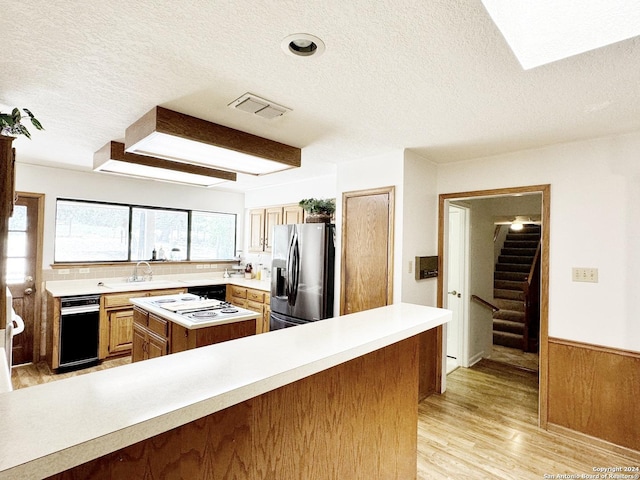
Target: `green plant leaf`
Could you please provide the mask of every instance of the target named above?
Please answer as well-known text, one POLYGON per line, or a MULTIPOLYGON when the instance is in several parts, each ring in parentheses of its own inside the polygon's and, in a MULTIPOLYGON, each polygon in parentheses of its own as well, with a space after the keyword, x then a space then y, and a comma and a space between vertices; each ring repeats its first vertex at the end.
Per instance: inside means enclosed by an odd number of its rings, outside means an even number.
POLYGON ((31 119, 31 123, 39 130, 44 130, 44 128, 41 124, 36 118, 32 116, 31 119))
POLYGON ((21 114, 18 108, 14 108, 12 111, 12 115, 14 122, 15 123, 19 123, 21 119, 21 114))

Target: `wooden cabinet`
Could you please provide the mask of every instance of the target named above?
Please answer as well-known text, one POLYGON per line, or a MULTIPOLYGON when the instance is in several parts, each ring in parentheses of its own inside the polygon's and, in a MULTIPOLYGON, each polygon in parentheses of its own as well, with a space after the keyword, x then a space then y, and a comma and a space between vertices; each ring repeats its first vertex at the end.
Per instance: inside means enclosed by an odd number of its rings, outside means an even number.
POLYGON ((169 339, 168 335, 169 329, 168 321, 134 307, 133 312, 133 329, 132 362, 140 361, 165 355, 169 353, 169 339))
POLYGON ((227 290, 227 295, 226 300, 230 303, 260 313, 261 316, 256 320, 256 334, 264 333, 269 331, 270 305, 270 294, 264 291, 232 285, 228 285, 227 290))
POLYGON ((143 291, 125 292, 102 295, 101 299, 100 322, 100 339, 99 356, 100 360, 110 357, 130 354, 132 350, 132 343, 135 337, 134 333, 133 306, 130 302, 129 298, 152 296, 178 294, 187 292, 183 287, 175 289, 170 289, 143 291))
POLYGON ((295 204, 286 205, 257 209, 253 209, 249 211, 249 239, 248 252, 271 252, 273 235, 273 227, 276 225, 286 224, 303 223, 304 219, 304 211, 299 205, 295 204))

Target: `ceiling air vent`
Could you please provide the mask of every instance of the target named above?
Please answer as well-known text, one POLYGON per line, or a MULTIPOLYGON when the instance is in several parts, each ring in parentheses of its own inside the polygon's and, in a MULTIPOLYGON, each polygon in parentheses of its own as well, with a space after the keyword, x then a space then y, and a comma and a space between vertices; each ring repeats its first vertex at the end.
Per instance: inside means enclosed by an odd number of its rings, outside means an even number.
POLYGON ((228 106, 239 110, 257 115, 267 119, 272 119, 280 117, 291 111, 291 109, 257 96, 250 93, 246 93, 229 104, 228 106))

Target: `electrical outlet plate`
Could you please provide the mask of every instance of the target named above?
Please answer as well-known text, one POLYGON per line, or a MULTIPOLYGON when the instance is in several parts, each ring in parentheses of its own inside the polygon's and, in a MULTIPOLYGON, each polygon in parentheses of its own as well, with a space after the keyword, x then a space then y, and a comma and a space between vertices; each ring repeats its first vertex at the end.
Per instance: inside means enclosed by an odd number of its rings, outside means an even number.
POLYGON ((572 270, 572 280, 575 282, 581 282, 598 283, 598 268, 573 267, 572 270))

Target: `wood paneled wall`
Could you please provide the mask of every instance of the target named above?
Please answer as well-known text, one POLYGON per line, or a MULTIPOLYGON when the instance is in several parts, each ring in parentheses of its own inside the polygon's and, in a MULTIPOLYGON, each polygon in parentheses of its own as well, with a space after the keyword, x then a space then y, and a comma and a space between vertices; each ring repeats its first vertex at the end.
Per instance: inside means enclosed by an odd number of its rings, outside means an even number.
POLYGON ((640 451, 640 353, 614 349, 552 338, 549 338, 548 362, 548 417, 549 427, 555 425, 634 450, 640 451))
POLYGON ((419 336, 403 341, 264 394, 260 396, 49 478, 70 480, 89 479, 107 480, 124 479, 236 479, 240 480, 327 479, 387 479, 410 480, 416 478, 417 468, 418 364, 419 336))

